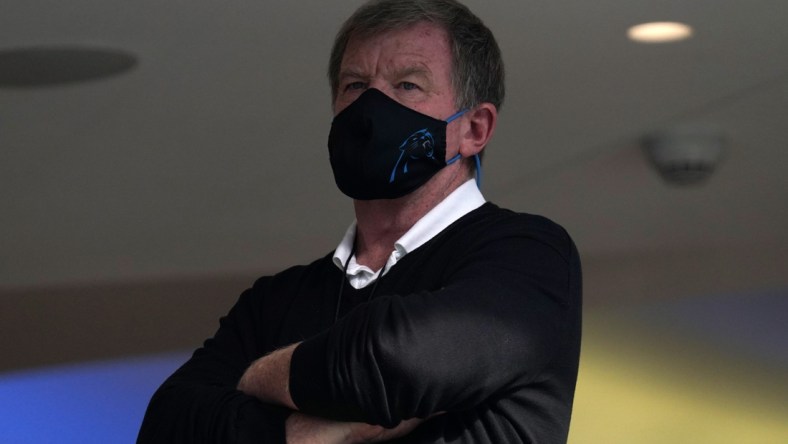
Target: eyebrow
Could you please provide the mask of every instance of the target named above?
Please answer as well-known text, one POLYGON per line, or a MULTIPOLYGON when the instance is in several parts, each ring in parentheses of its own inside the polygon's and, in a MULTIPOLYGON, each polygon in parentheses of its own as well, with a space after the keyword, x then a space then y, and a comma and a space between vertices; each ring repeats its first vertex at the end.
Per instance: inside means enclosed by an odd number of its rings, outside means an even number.
POLYGON ((410 65, 400 69, 395 70, 395 74, 400 77, 403 77, 411 75, 418 75, 430 77, 431 71, 425 67, 420 65, 410 65))
POLYGON ((368 78, 368 76, 360 73, 360 72, 350 69, 346 69, 348 70, 342 70, 339 74, 339 79, 342 80, 347 78, 364 79, 368 78))
MULTIPOLYGON (((431 77, 431 71, 425 67, 420 65, 409 65, 402 68, 394 70, 393 77, 400 78, 414 75, 430 79, 431 77)), ((369 78, 369 76, 353 69, 344 69, 339 74, 340 81, 350 78, 363 80, 369 78)))

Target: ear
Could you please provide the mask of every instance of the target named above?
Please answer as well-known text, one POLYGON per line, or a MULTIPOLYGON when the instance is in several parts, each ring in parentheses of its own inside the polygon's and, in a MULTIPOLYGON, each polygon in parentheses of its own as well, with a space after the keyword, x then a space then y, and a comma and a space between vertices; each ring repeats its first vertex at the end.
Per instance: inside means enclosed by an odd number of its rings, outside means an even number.
POLYGON ((463 120, 463 131, 461 135, 460 146, 459 151, 463 158, 468 158, 480 153, 485 147, 493 135, 497 122, 497 108, 491 103, 485 102, 478 105, 468 112, 463 120))

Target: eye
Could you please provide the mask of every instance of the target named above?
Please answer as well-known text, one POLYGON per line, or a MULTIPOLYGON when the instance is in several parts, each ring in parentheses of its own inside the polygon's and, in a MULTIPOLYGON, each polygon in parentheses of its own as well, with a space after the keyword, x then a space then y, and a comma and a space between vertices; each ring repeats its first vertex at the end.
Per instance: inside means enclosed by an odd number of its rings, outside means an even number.
POLYGON ((364 89, 367 85, 363 82, 359 81, 354 81, 356 82, 351 82, 346 85, 344 89, 346 90, 344 91, 351 91, 364 89))
POLYGON ((419 86, 413 83, 404 81, 406 82, 402 82, 399 84, 399 88, 400 88, 407 91, 420 89, 419 88, 419 86))

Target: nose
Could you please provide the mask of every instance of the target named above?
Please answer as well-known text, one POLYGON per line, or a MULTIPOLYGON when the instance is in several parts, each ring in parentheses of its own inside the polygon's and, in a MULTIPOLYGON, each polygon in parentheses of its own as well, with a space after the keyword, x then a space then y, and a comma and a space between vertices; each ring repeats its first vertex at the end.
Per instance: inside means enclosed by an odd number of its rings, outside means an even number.
POLYGON ((372 88, 377 89, 382 92, 390 98, 394 100, 398 100, 394 93, 394 89, 391 84, 383 79, 376 78, 371 80, 367 88, 372 88))
MULTIPOLYGON (((377 89, 391 99, 400 103, 396 94, 395 89, 391 84, 380 78, 374 78, 369 80, 366 86, 366 89, 377 89)), ((345 98, 334 103, 334 115, 336 115, 358 98, 358 97, 362 92, 358 90, 352 100, 348 100, 345 98)))

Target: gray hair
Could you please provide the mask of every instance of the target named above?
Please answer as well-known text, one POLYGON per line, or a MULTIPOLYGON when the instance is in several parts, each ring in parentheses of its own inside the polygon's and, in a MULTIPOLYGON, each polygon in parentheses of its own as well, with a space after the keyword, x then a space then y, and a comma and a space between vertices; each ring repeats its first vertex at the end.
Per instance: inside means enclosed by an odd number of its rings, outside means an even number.
POLYGON ((503 60, 499 48, 491 31, 465 6, 454 0, 370 0, 349 17, 336 36, 330 57, 328 73, 333 101, 337 96, 340 67, 346 47, 351 37, 366 38, 393 30, 404 29, 422 22, 430 22, 443 27, 447 33, 452 51, 452 85, 455 91, 457 109, 470 109, 483 102, 490 102, 500 110, 505 96, 503 60))

